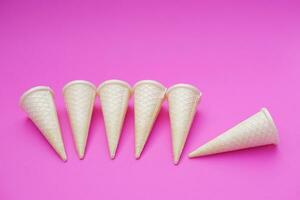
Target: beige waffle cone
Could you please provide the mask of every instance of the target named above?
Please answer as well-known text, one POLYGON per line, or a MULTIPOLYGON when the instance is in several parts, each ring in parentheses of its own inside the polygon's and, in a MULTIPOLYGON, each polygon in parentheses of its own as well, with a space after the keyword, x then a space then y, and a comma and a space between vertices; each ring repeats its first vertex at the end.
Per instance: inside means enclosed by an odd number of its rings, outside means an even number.
POLYGON ((271 144, 278 144, 278 139, 277 130, 271 116, 266 108, 263 108, 261 111, 255 114, 212 140, 197 149, 189 154, 190 158, 207 155, 220 153, 224 152, 237 150, 249 148, 271 144))
POLYGON ((155 121, 160 110, 162 104, 165 97, 166 88, 161 84, 155 81, 145 80, 137 83, 134 87, 134 102, 135 124, 135 156, 137 159, 139 158, 151 131, 153 125, 155 121))
POLYGON ((98 88, 97 92, 100 97, 100 100, 102 108, 105 125, 106 132, 111 160, 115 157, 117 148, 119 141, 120 136, 122 129, 128 106, 128 102, 130 98, 131 92, 131 88, 129 84, 123 81, 117 80, 111 80, 103 82, 98 88))
POLYGON ((65 85, 63 89, 64 100, 66 105, 70 122, 72 129, 73 136, 77 152, 80 159, 84 159, 86 144, 87 141, 90 123, 93 110, 94 102, 96 93, 96 89, 94 85, 88 81, 76 80, 77 81, 72 81, 65 85))
POLYGON ((193 121, 197 106, 201 96, 201 94, 198 89, 193 86, 186 84, 178 84, 168 89, 167 93, 167 97, 169 106, 169 112, 172 132, 172 136, 173 156, 174 164, 178 164, 183 149, 190 129, 191 125, 193 121))
POLYGON ((61 158, 62 160, 66 161, 67 159, 61 134, 61 132, 53 96, 53 91, 49 87, 41 86, 32 88, 23 94, 20 100, 20 104, 23 109, 28 115, 28 116, 38 128, 50 144, 61 158))

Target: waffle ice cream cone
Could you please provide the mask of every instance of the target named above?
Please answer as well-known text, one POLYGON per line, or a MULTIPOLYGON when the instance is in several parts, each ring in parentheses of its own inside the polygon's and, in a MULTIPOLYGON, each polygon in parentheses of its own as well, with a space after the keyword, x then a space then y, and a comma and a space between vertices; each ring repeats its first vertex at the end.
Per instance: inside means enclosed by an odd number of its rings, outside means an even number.
POLYGON ((168 89, 167 93, 167 97, 169 106, 169 112, 171 125, 172 135, 173 157, 174 164, 178 164, 183 149, 190 129, 192 123, 195 115, 197 106, 199 102, 201 95, 198 89, 193 86, 186 84, 177 84, 168 89))
POLYGON ((128 104, 131 94, 131 88, 129 84, 123 81, 117 80, 110 80, 104 82, 98 87, 97 92, 100 98, 101 105, 105 124, 106 134, 108 142, 109 150, 111 159, 115 159, 116 152, 118 145, 122 129, 128 106, 128 104))
POLYGON ((260 112, 257 113, 230 129, 225 132, 214 139, 205 144, 189 154, 190 158, 231 151, 249 148, 271 144, 277 144, 279 140, 278 138, 277 129, 274 123, 270 114, 266 108, 262 108, 260 112))
POLYGON ((165 97, 166 88, 161 84, 155 81, 145 80, 137 83, 134 87, 134 104, 135 126, 135 157, 138 159, 140 156, 151 131, 153 125, 161 108, 161 106, 165 97))
POLYGON ((91 83, 87 81, 79 80, 75 80, 77 81, 72 81, 65 85, 63 89, 63 93, 64 99, 66 105, 71 126, 74 140, 77 152, 80 159, 84 159, 86 145, 93 109, 96 92, 95 86, 91 83))
POLYGON ((27 114, 28 116, 38 128, 46 139, 56 152, 61 158, 62 160, 66 161, 67 157, 65 151, 63 140, 61 134, 61 132, 54 100, 53 92, 51 88, 44 86, 39 86, 30 89, 23 94, 20 100, 20 104, 22 108, 27 114))

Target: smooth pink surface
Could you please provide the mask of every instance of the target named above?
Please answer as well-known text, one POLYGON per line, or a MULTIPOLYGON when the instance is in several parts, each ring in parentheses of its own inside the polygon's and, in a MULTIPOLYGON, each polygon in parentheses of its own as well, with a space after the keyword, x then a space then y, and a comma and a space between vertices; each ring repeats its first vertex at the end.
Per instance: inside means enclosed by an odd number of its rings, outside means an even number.
POLYGON ((0 5, 0 72, 1 76, 0 167, 0 200, 27 199, 35 200, 64 199, 245 199, 285 199, 294 200, 300 198, 299 114, 300 110, 300 6, 299 1, 241 1, 118 1, 15 1, 1 0, 0 5), (79 160, 75 151, 62 95, 62 87, 69 81, 76 79, 85 79, 97 84, 112 78, 121 79, 133 84, 138 80, 147 79, 158 80, 168 87, 179 82, 194 84, 204 93, 179 166, 172 165, 169 119, 166 102, 163 108, 140 160, 134 160, 134 146, 133 107, 131 101, 116 159, 110 160, 104 131, 103 120, 98 100, 93 117, 85 160, 79 160), (189 160, 188 153, 226 129, 258 111, 265 106, 270 110, 279 130, 281 142, 277 148, 272 146, 189 160), (56 92, 56 101, 68 158, 67 164, 61 161, 18 105, 19 98, 26 89, 37 85, 49 85, 56 92))

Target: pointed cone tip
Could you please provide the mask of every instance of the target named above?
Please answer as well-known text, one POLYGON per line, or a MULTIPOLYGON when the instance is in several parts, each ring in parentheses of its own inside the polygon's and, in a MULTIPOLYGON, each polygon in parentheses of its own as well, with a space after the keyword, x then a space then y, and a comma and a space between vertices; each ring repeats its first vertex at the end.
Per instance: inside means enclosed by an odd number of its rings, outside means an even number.
POLYGON ((183 148, 177 146, 173 146, 173 158, 174 164, 178 164, 178 163, 180 160, 182 153, 183 148))
POLYGON ((193 158, 205 156, 215 154, 217 154, 217 152, 212 152, 206 148, 205 147, 204 145, 202 146, 190 153, 189 152, 189 156, 188 154, 189 158, 193 158))
POLYGON ((118 143, 115 144, 114 142, 114 144, 110 143, 108 143, 109 151, 109 155, 112 160, 114 159, 116 155, 116 151, 118 143))
POLYGON ((65 152, 61 153, 59 153, 60 158, 65 162, 67 161, 67 157, 65 152))
POLYGON ((199 148, 195 150, 190 153, 189 153, 188 157, 191 158, 199 157, 204 156, 209 154, 210 153, 204 150, 204 149, 200 147, 201 148, 199 148))
POLYGON ((189 154, 188 155, 189 158, 193 158, 197 156, 194 154, 196 153, 192 152, 189 154))
POLYGON ((137 155, 136 153, 135 158, 137 160, 139 160, 141 156, 142 155, 137 155))
POLYGON ((180 154, 174 154, 173 159, 174 166, 175 164, 176 166, 179 162, 180 158, 180 154))
POLYGON ((79 154, 78 156, 80 160, 83 160, 84 158, 84 154, 79 154))
POLYGON ((85 153, 85 145, 80 145, 83 143, 80 143, 76 142, 76 146, 78 158, 81 160, 84 159, 85 153))
POLYGON ((138 159, 140 158, 143 150, 144 146, 141 147, 141 145, 136 145, 135 150, 135 158, 138 159))
POLYGON ((80 160, 84 159, 85 155, 85 149, 78 146, 77 149, 78 156, 80 160))
POLYGON ((116 154, 114 153, 110 153, 110 159, 113 160, 115 159, 116 154))
POLYGON ((138 160, 139 159, 141 155, 141 151, 137 150, 136 150, 135 154, 135 158, 138 160))
POLYGON ((175 160, 174 158, 173 163, 174 165, 178 165, 179 163, 179 159, 175 160))

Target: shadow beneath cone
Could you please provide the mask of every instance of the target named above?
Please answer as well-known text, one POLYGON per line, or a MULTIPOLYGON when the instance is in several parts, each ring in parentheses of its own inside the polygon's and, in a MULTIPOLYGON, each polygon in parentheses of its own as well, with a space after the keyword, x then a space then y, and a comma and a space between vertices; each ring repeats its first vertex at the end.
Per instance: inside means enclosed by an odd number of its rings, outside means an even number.
POLYGON ((85 158, 88 154, 88 151, 89 153, 91 147, 90 146, 95 137, 97 133, 97 128, 96 128, 99 122, 99 124, 103 121, 102 116, 101 109, 100 105, 95 104, 94 107, 91 119, 88 135, 86 146, 85 154, 85 158))
MULTIPOLYGON (((128 105, 127 112, 124 121, 123 126, 122 128, 120 137, 118 146, 116 150, 116 157, 118 156, 121 151, 122 153, 123 148, 125 147, 126 143, 129 139, 132 140, 131 144, 134 144, 134 125, 133 127, 134 119, 134 110, 132 105, 128 105)), ((130 145, 133 146, 133 151, 134 149, 134 145, 130 145)))
POLYGON ((191 158, 191 160, 200 162, 206 160, 221 158, 222 159, 230 159, 230 161, 235 160, 235 158, 238 162, 242 162, 241 158, 244 159, 254 158, 256 160, 260 160, 266 162, 264 161, 273 160, 278 154, 279 150, 277 146, 273 144, 269 145, 244 149, 233 151, 216 154, 204 156, 199 157, 191 158))

